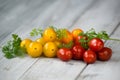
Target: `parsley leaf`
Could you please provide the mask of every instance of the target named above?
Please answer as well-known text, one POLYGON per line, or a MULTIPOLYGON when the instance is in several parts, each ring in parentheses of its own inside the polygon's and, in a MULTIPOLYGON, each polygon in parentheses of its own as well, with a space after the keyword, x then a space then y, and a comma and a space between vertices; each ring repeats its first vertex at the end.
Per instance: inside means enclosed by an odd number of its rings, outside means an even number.
POLYGON ((5 57, 9 59, 19 56, 23 56, 24 54, 24 50, 22 50, 20 46, 21 40, 20 36, 19 38, 18 35, 14 34, 12 34, 12 36, 13 40, 8 41, 7 44, 2 47, 2 52, 3 52, 5 57))
POLYGON ((30 36, 36 36, 41 35, 42 37, 43 33, 43 30, 40 28, 35 28, 30 32, 30 36))

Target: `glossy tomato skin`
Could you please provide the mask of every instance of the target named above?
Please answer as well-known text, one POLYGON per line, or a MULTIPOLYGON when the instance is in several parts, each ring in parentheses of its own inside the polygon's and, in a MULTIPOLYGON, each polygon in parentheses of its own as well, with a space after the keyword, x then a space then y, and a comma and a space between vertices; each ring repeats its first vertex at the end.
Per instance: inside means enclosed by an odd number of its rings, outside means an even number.
POLYGON ((95 62, 97 58, 95 57, 97 57, 95 52, 91 50, 87 50, 87 52, 86 50, 83 56, 84 63, 85 61, 87 64, 91 64, 95 62))
POLYGON ((74 43, 77 45, 78 45, 82 44, 80 43, 80 39, 84 39, 87 40, 87 37, 85 36, 77 36, 75 40, 74 39, 74 43))
POLYGON ((85 51, 85 50, 82 46, 78 45, 74 45, 72 48, 72 51, 71 49, 73 56, 72 54, 73 58, 74 59, 78 60, 81 59, 82 60, 83 59, 83 55, 85 51))
POLYGON ((101 50, 104 46, 104 42, 100 39, 98 38, 94 38, 88 42, 88 45, 90 49, 96 52, 101 50))
POLYGON ((64 61, 68 61, 72 59, 72 53, 70 49, 66 48, 62 48, 58 50, 57 53, 57 57, 64 61))
POLYGON ((73 41, 73 37, 71 32, 67 30, 66 31, 66 36, 63 36, 61 40, 63 43, 67 44, 73 41))
POLYGON ((99 51, 97 55, 98 55, 98 59, 102 61, 106 61, 110 59, 112 55, 112 50, 110 48, 106 47, 103 48, 103 49, 99 51))
POLYGON ((75 40, 78 35, 79 37, 79 34, 83 32, 83 30, 79 28, 75 28, 77 29, 73 29, 72 32, 73 37, 75 40))

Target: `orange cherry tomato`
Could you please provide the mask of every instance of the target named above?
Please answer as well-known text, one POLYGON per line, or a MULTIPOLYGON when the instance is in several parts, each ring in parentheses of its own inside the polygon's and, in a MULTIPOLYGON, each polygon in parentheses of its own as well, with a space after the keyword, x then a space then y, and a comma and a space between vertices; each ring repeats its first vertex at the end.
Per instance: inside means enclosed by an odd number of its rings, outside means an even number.
POLYGON ((72 34, 74 39, 76 39, 81 32, 83 32, 83 30, 78 28, 77 29, 73 29, 72 34))
POLYGON ((62 42, 67 44, 71 42, 72 40, 73 42, 73 37, 71 32, 67 30, 66 31, 65 37, 64 35, 61 41, 62 41, 62 42))

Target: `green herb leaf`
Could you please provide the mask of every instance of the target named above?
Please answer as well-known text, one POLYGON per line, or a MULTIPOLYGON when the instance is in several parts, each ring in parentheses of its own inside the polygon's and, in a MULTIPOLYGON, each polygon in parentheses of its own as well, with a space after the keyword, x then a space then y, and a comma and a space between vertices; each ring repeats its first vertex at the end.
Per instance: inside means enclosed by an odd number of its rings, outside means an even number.
POLYGON ((56 30, 57 36, 58 39, 62 39, 63 37, 67 37, 67 30, 65 29, 58 29, 56 30))
POLYGON ((35 29, 37 28, 35 28, 30 32, 30 36, 36 36, 41 35, 42 37, 43 33, 43 30, 40 28, 35 29))
POLYGON ((24 55, 24 51, 20 48, 21 39, 18 35, 14 34, 12 34, 12 36, 13 40, 8 41, 7 44, 2 47, 2 52, 3 52, 5 57, 9 59, 19 56, 23 56, 24 55))
POLYGON ((107 31, 100 31, 102 32, 98 32, 97 37, 101 39, 108 40, 110 38, 106 32, 107 31))
POLYGON ((88 43, 91 39, 95 38, 99 38, 105 40, 109 40, 110 38, 106 32, 107 31, 101 31, 97 33, 95 30, 95 29, 92 28, 85 33, 81 33, 80 36, 84 36, 88 38, 86 39, 84 39, 84 38, 80 40, 81 45, 86 49, 88 49, 88 43))
POLYGON ((60 48, 64 48, 62 47, 66 48, 70 48, 68 49, 72 48, 73 44, 74 45, 73 41, 71 41, 67 44, 64 44, 63 42, 63 44, 58 47, 60 48))

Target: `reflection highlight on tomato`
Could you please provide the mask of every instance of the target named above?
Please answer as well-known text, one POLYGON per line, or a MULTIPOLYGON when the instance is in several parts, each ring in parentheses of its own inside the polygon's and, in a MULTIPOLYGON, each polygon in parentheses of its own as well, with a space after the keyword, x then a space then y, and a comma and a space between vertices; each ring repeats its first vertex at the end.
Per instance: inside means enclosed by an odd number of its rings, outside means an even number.
POLYGON ((95 51, 99 51, 104 47, 104 43, 101 39, 97 38, 94 38, 88 42, 88 44, 91 50, 95 51))
POLYGON ((38 43, 40 42, 33 41, 35 42, 31 42, 28 47, 27 50, 29 56, 34 57, 32 58, 40 57, 42 54, 43 49, 42 44, 38 43))
POLYGON ((70 49, 66 48, 62 48, 58 50, 57 53, 57 57, 62 60, 64 61, 68 61, 72 59, 72 53, 70 49))
POLYGON ((56 44, 53 42, 48 42, 44 45, 43 50, 43 52, 45 56, 51 58, 55 57, 58 49, 56 44))
POLYGON ((100 50, 97 54, 98 55, 98 59, 102 61, 106 61, 110 59, 112 55, 112 50, 110 48, 106 47, 104 47, 104 48, 100 50))
POLYGON ((83 32, 83 30, 79 28, 75 28, 77 29, 73 29, 72 32, 73 38, 76 39, 79 35, 79 34, 83 32))
POLYGON ((43 37, 45 41, 45 42, 54 41, 55 41, 57 37, 56 33, 53 28, 52 28, 48 27, 50 28, 45 29, 43 33, 43 37))
POLYGON ((83 55, 85 51, 85 50, 82 46, 78 45, 74 45, 72 49, 73 59, 80 60, 84 59, 83 58, 83 55))
POLYGON ((63 38, 60 40, 64 43, 67 44, 73 41, 73 37, 71 32, 67 30, 66 31, 65 37, 64 35, 63 38))
POLYGON ((83 56, 84 63, 85 61, 87 64, 91 64, 95 62, 97 58, 97 56, 95 52, 91 50, 87 50, 87 52, 86 50, 83 56))

